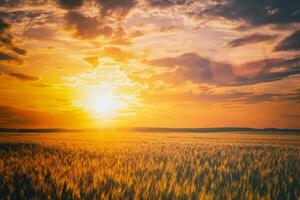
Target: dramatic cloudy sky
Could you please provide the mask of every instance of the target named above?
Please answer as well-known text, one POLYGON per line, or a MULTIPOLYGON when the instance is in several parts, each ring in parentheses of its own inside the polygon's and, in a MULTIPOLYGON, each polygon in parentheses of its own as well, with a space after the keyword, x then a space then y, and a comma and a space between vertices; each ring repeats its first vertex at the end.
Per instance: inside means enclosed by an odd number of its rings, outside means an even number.
POLYGON ((125 126, 189 127, 219 127, 223 126, 300 128, 300 0, 121 0, 0 0, 0 127, 66 127, 70 128, 95 127, 106 125, 125 126))

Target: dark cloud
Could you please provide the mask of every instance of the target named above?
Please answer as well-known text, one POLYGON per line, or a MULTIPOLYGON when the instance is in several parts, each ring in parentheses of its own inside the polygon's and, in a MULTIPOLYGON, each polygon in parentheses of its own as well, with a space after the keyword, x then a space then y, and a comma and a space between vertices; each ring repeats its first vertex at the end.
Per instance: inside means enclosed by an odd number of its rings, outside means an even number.
MULTIPOLYGON (((58 6, 69 11, 65 16, 67 28, 75 31, 74 36, 79 37, 77 38, 92 39, 101 36, 111 36, 114 31, 112 27, 116 27, 135 6, 138 2, 135 0, 52 0, 57 2, 58 6), (87 5, 95 7, 99 10, 99 15, 95 16, 91 16, 85 15, 77 9, 81 7, 85 2, 89 2, 87 5)), ((29 38, 38 39, 48 39, 52 37, 55 31, 45 27, 49 23, 57 24, 61 19, 59 15, 50 11, 34 9, 35 10, 0 11, 0 18, 4 18, 14 22, 14 26, 20 24, 25 26, 23 35, 29 38)), ((23 2, 24 5, 44 5, 48 2, 28 0, 23 2)), ((116 43, 130 44, 124 39, 114 39, 116 43)), ((18 2, 12 3, 10 4, 16 6, 22 5, 18 2)), ((5 4, 2 6, 6 6, 9 4, 5 4)), ((5 25, 1 23, 0 26, 5 25)))
POLYGON ((230 64, 212 61, 206 58, 204 58, 194 53, 188 53, 180 56, 153 60, 148 62, 149 64, 157 66, 170 68, 170 70, 161 74, 153 75, 152 79, 156 80, 160 79, 169 82, 179 83, 182 82, 191 81, 195 83, 208 83, 223 86, 227 86, 248 85, 279 80, 283 79, 292 75, 300 74, 300 57, 298 57, 287 59, 271 59, 249 62, 235 67, 242 68, 242 69, 246 75, 248 69, 260 65, 260 67, 254 75, 248 76, 241 74, 236 74, 234 73, 230 64))
POLYGON ((12 55, 10 55, 6 53, 0 52, 0 62, 3 61, 15 61, 19 62, 19 59, 16 57, 12 55))
POLYGON ((14 108, 15 107, 1 105, 0 108, 0 124, 3 128, 3 126, 7 126, 24 125, 24 124, 28 125, 32 125, 34 122, 29 112, 22 109, 14 108))
POLYGON ((177 5, 182 5, 187 3, 189 1, 187 0, 149 0, 149 2, 151 6, 164 7, 172 6, 177 5))
POLYGON ((28 52, 24 49, 20 48, 15 45, 13 39, 12 35, 8 32, 10 25, 6 23, 0 18, 0 48, 3 49, 1 53, 0 51, 0 62, 3 61, 14 61, 18 63, 20 63, 23 61, 18 57, 24 55, 28 52), (10 51, 11 51, 11 53, 7 53, 10 51))
POLYGON ((300 92, 298 91, 293 93, 292 93, 288 95, 282 96, 281 99, 282 100, 289 102, 291 102, 300 103, 300 92))
POLYGON ((79 12, 75 11, 69 11, 67 15, 66 14, 67 25, 69 29, 75 29, 75 36, 82 38, 91 38, 89 39, 95 38, 101 35, 104 36, 111 36, 112 32, 112 28, 110 26, 106 25, 96 17, 93 17, 85 16, 79 12))
POLYGON ((29 75, 21 73, 11 72, 10 72, 6 74, 12 77, 16 78, 23 81, 36 81, 40 79, 39 77, 29 75))
POLYGON ((237 47, 246 45, 260 42, 272 40, 276 38, 278 36, 276 35, 258 34, 254 34, 246 36, 236 39, 235 39, 229 42, 228 43, 227 45, 231 47, 237 47))
POLYGON ((96 0, 99 4, 101 8, 101 12, 103 16, 112 16, 120 18, 121 16, 121 18, 128 14, 131 9, 136 5, 137 1, 135 0, 96 0))
POLYGON ((290 0, 286 1, 278 0, 234 0, 221 1, 215 0, 212 5, 207 7, 204 11, 201 12, 201 15, 209 15, 223 17, 230 20, 244 20, 248 22, 253 25, 261 25, 272 24, 276 25, 294 23, 300 23, 300 0, 290 0))
POLYGON ((0 65, 0 76, 3 75, 1 76, 6 76, 10 77, 23 81, 36 81, 40 79, 39 77, 34 76, 22 73, 16 72, 13 71, 10 67, 6 66, 4 66, 0 65))
POLYGON ((246 63, 249 65, 247 66, 255 65, 259 62, 264 64, 259 72, 253 77, 249 77, 237 76, 237 85, 244 85, 260 83, 265 82, 270 82, 280 80, 288 77, 294 75, 300 74, 300 57, 294 57, 296 58, 280 59, 270 59, 246 63))
POLYGON ((273 101, 275 97, 279 96, 276 94, 266 93, 264 94, 252 94, 248 96, 244 99, 242 100, 245 102, 253 104, 258 103, 260 103, 268 101, 273 101))
MULTIPOLYGON (((92 17, 91 16, 87 16, 80 12, 72 9, 80 6, 84 2, 76 0, 75 2, 71 1, 64 0, 64 4, 60 2, 64 7, 69 9, 69 10, 65 17, 67 24, 68 29, 74 29, 76 34, 73 34, 79 38, 86 39, 93 39, 99 36, 110 37, 118 33, 120 28, 116 28, 116 31, 112 28, 115 24, 120 22, 130 11, 137 4, 136 0, 96 0, 98 6, 100 11, 100 15, 92 17)), ((131 43, 123 38, 114 38, 114 43, 117 44, 117 43, 121 44, 122 43, 127 45, 131 43)))
POLYGON ((285 118, 296 119, 300 119, 300 115, 298 114, 284 114, 281 116, 285 118))
POLYGON ((12 37, 7 31, 10 26, 7 22, 6 24, 0 17, 0 43, 4 45, 11 45, 12 43, 12 37))
POLYGON ((61 6, 62 7, 68 9, 72 9, 77 8, 81 6, 82 6, 83 2, 83 0, 58 0, 58 2, 61 6))
POLYGON ((17 47, 12 47, 11 50, 20 55, 26 55, 27 51, 24 49, 17 47))
POLYGON ((0 5, 3 6, 8 7, 12 7, 17 5, 22 1, 20 0, 0 0, 0 5))
POLYGON ((22 81, 36 81, 40 79, 39 77, 29 75, 22 73, 12 72, 8 70, 1 70, 0 68, 0 75, 4 75, 15 78, 22 81))
POLYGON ((9 24, 5 23, 1 18, 0 20, 0 32, 2 32, 7 29, 9 28, 9 24))
POLYGON ((39 17, 46 14, 46 12, 45 11, 37 10, 11 10, 7 11, 1 11, 0 13, 0 17, 6 19, 10 19, 16 22, 24 21, 24 17, 25 18, 31 19, 39 17))
POLYGON ((52 1, 58 1, 56 0, 0 0, 0 6, 3 7, 22 8, 24 6, 37 6, 44 5, 52 1))
POLYGON ((300 50, 300 30, 297 30, 294 32, 289 36, 283 40, 276 46, 274 50, 277 51, 281 51, 296 50, 300 50))
POLYGON ((83 112, 80 110, 70 110, 63 112, 53 113, 49 113, 29 108, 25 108, 19 107, 12 105, 0 105, 0 127, 17 128, 28 127, 32 128, 36 126, 41 127, 60 127, 64 125, 67 126, 74 126, 74 123, 81 122, 90 118, 83 117, 83 112))
MULTIPOLYGON (((13 62, 18 64, 22 64, 22 59, 19 57, 26 55, 27 51, 24 49, 17 47, 14 43, 13 38, 8 32, 8 30, 10 26, 2 20, 0 18, 0 48, 2 48, 2 52, 0 52, 0 63, 5 62, 13 62)), ((16 78, 23 81, 34 81, 40 79, 37 77, 31 76, 26 74, 13 72, 6 67, 2 67, 0 64, 0 75, 5 75, 16 78)))
POLYGON ((1 18, 9 22, 13 22, 14 27, 15 26, 19 26, 23 27, 23 31, 25 31, 29 28, 36 28, 42 26, 42 27, 46 25, 47 24, 53 23, 57 23, 59 17, 56 13, 52 11, 48 11, 44 9, 34 9, 30 10, 26 9, 22 10, 21 8, 18 10, 11 10, 9 9, 4 11, 0 11, 0 18, 1 18))
POLYGON ((3 45, 7 46, 11 46, 13 45, 12 42, 13 37, 8 33, 4 31, 2 32, 0 32, 0 44, 3 45))
MULTIPOLYGON (((102 16, 105 18, 109 16, 111 16, 121 18, 128 14, 129 11, 136 5, 137 1, 135 0, 95 0, 102 16)), ((81 7, 84 3, 85 2, 91 2, 91 0, 58 0, 59 5, 63 8, 70 10, 72 10, 81 7)), ((95 4, 92 5, 95 6, 95 4)))
POLYGON ((296 92, 286 93, 269 93, 255 94, 253 93, 246 98, 245 97, 244 102, 249 103, 260 103, 269 101, 278 102, 284 102, 282 101, 293 103, 299 103, 300 101, 300 92, 294 91, 296 92))

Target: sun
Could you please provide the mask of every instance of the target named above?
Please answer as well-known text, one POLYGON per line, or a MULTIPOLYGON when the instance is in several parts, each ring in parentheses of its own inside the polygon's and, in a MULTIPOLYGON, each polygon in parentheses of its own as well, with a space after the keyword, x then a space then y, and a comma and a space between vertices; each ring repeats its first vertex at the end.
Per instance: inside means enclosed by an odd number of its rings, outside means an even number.
POLYGON ((123 104, 114 93, 110 91, 100 92, 95 91, 95 93, 90 94, 88 97, 88 98, 85 103, 85 107, 92 112, 100 115, 101 116, 111 116, 115 115, 117 111, 121 110, 124 106, 124 102, 123 104))
POLYGON ((114 117, 120 113, 123 110, 127 108, 127 102, 122 99, 122 95, 118 94, 112 87, 105 86, 101 86, 99 87, 98 87, 87 89, 84 92, 81 99, 77 104, 78 104, 94 116, 99 117, 103 119, 106 119, 114 117))

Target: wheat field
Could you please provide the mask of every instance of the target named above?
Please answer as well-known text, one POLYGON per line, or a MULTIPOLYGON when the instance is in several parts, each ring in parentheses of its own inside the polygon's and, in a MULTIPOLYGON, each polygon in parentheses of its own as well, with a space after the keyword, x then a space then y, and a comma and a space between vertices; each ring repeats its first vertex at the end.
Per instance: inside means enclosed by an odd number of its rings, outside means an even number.
POLYGON ((300 135, 294 134, 225 133, 224 133, 94 133, 54 133, 40 134, 34 133, 0 134, 0 199, 123 199, 238 199, 300 199, 300 135))

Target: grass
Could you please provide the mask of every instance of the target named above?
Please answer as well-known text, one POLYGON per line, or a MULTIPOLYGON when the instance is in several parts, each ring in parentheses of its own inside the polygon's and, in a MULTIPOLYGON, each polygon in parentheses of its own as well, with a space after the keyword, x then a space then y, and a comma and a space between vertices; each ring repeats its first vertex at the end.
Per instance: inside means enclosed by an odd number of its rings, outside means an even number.
POLYGON ((300 135, 269 134, 219 133, 71 133, 60 133, 38 134, 22 133, 24 134, 0 134, 0 199, 239 199, 300 199, 300 135))

